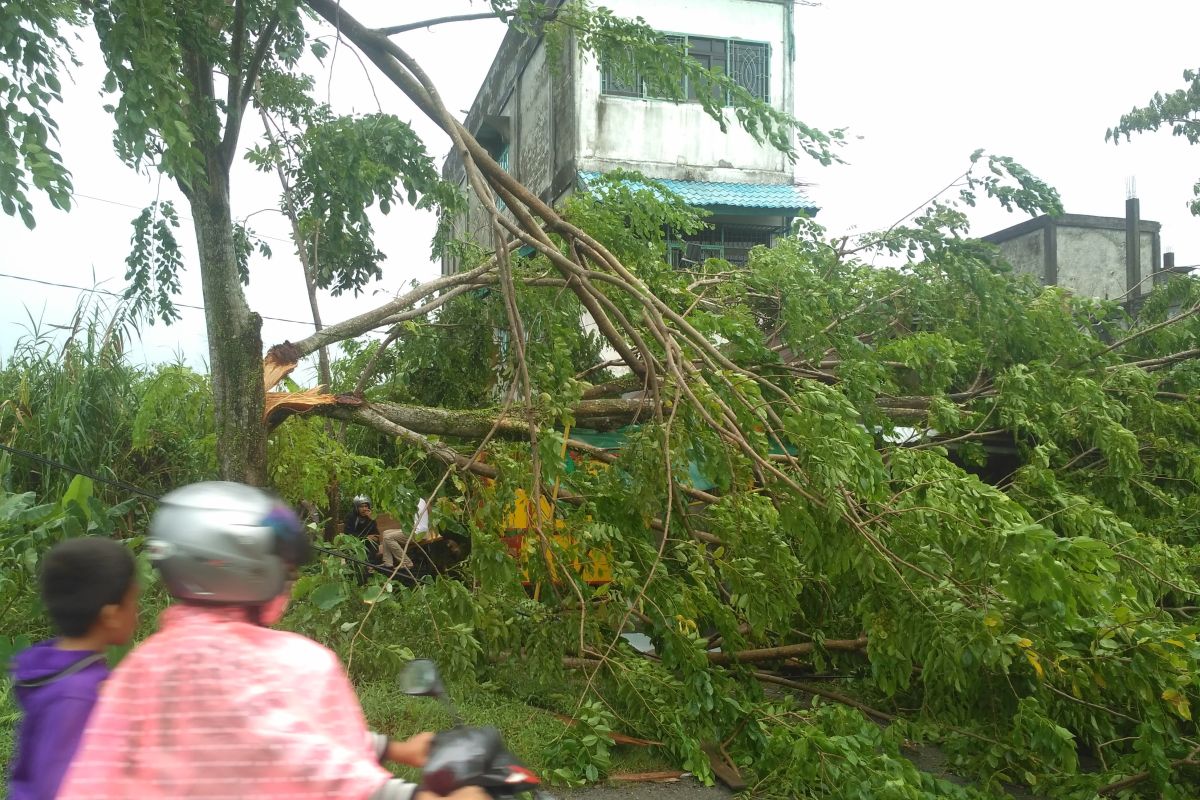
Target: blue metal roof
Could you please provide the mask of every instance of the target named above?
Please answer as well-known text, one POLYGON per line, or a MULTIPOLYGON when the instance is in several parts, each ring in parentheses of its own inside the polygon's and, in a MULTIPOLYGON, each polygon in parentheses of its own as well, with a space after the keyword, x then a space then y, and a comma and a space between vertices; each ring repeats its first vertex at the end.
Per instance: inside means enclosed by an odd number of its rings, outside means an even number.
MULTIPOLYGON (((768 184, 692 181, 656 179, 659 183, 682 198, 690 205, 707 208, 716 207, 729 207, 764 210, 815 213, 819 208, 803 194, 801 187, 790 184, 768 184)), ((580 172, 579 176, 585 187, 590 187, 602 174, 595 172, 580 172)))

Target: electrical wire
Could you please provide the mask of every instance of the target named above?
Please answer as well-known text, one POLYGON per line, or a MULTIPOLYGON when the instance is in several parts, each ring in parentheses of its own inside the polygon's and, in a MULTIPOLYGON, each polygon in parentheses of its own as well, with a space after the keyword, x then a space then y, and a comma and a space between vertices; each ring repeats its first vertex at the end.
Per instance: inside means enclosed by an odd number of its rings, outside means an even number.
MULTIPOLYGON (((143 208, 132 204, 86 194, 78 192, 74 192, 72 196, 76 197, 112 205, 136 210, 140 212, 143 208)), ((290 245, 294 244, 292 240, 279 237, 256 233, 253 234, 257 238, 266 239, 290 245)), ((179 218, 192 221, 190 217, 181 214, 179 218)))
MULTIPOLYGON (((91 288, 6 273, 0 272, 0 278, 5 278, 83 292, 100 294, 120 299, 125 299, 121 293, 93 287, 91 288)), ((293 324, 304 325, 310 327, 315 327, 314 322, 287 318, 283 318, 265 315, 260 315, 261 319, 293 324)), ((192 310, 205 311, 204 306, 175 302, 175 306, 192 310)))
POLYGON ((69 466, 63 463, 30 451, 0 443, 0 449, 25 458, 35 462, 67 472, 84 476, 98 483, 110 485, 122 489, 127 492, 157 501, 158 497, 136 486, 117 479, 103 477, 89 471, 69 466))

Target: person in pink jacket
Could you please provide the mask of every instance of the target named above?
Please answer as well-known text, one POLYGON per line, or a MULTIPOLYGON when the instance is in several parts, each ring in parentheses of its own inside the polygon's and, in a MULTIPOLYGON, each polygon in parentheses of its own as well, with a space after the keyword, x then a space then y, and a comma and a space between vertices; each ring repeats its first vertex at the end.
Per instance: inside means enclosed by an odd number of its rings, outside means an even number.
MULTIPOLYGON (((420 800, 435 797, 393 777, 381 764, 385 760, 421 767, 433 737, 426 732, 401 743, 370 732, 349 680, 335 653, 305 637, 269 628, 283 614, 297 568, 307 561, 310 541, 292 510, 259 489, 232 483, 208 482, 184 487, 165 496, 151 523, 147 549, 169 592, 179 601, 162 615, 160 628, 122 661, 107 681, 58 796, 59 800, 130 800, 201 797, 211 800, 290 797, 324 800, 420 800)), ((471 788, 450 795, 457 800, 484 800, 483 790, 471 788)))

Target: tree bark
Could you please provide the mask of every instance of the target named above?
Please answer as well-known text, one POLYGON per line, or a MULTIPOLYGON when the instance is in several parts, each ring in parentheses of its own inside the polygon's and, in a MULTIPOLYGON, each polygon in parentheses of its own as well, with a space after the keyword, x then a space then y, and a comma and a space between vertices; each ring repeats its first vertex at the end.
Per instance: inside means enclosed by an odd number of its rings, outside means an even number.
MULTIPOLYGON (((708 659, 715 664, 746 663, 796 657, 808 654, 819 648, 815 643, 806 642, 769 648, 727 652, 707 653, 708 659)), ((819 647, 833 651, 856 651, 866 649, 869 640, 864 636, 849 640, 825 640, 819 647)))
MULTIPOLYGON (((178 182, 189 202, 197 240, 209 351, 209 366, 213 391, 218 475, 223 479, 261 486, 267 483, 266 428, 263 418, 265 397, 260 316, 250 310, 243 291, 234 242, 229 179, 233 151, 236 146, 240 114, 231 109, 225 136, 216 136, 204 125, 202 111, 216 103, 212 66, 206 54, 181 41, 183 71, 188 79, 195 112, 195 147, 203 162, 203 175, 181 175, 178 182)), ((255 62, 260 63, 274 30, 273 22, 256 48, 255 62)))
POLYGON ((239 277, 233 239, 228 179, 219 155, 214 154, 208 160, 208 184, 192 192, 190 200, 199 254, 214 401, 218 473, 221 478, 261 486, 266 484, 266 428, 263 423, 264 391, 262 357, 261 318, 248 307, 239 277))

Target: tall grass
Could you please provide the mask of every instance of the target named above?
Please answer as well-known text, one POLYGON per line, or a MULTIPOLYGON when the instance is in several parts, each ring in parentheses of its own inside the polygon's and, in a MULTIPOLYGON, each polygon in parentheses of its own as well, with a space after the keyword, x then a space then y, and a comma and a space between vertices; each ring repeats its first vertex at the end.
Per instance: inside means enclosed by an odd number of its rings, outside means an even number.
MULTIPOLYGON (((205 378, 178 364, 147 369, 131 364, 126 355, 127 344, 137 331, 122 306, 114 309, 80 300, 69 326, 51 326, 33 318, 0 369, 0 442, 102 477, 124 481, 157 492, 212 473, 211 404, 205 378)), ((34 491, 41 497, 61 496, 73 476, 69 472, 6 453, 0 455, 0 479, 9 491, 34 491)), ((129 495, 123 490, 98 484, 97 493, 105 502, 118 503, 129 495)))

